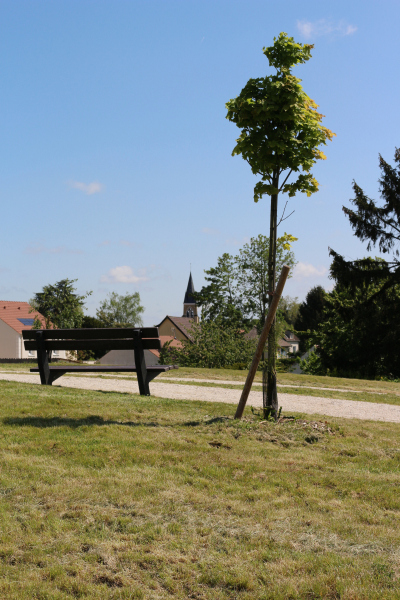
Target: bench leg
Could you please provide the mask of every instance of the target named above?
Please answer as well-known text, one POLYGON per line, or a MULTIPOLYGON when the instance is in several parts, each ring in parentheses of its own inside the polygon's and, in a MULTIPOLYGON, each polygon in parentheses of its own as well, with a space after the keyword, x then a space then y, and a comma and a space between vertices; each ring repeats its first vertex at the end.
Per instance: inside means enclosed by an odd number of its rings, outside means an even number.
POLYGON ((149 382, 148 381, 143 347, 141 339, 138 333, 133 337, 134 345, 134 349, 135 363, 137 375, 139 389, 140 395, 150 396, 149 382))
POLYGON ((147 375, 147 371, 143 373, 142 369, 139 368, 137 364, 136 363, 137 373, 137 377, 140 395, 150 396, 149 381, 147 375))
POLYGON ((48 385, 50 385, 57 379, 66 373, 68 371, 50 371, 50 376, 49 378, 51 383, 48 385))
POLYGON ((45 348, 43 333, 40 329, 36 332, 37 352, 37 357, 41 383, 43 385, 51 385, 52 383, 49 366, 49 358, 47 350, 45 348))

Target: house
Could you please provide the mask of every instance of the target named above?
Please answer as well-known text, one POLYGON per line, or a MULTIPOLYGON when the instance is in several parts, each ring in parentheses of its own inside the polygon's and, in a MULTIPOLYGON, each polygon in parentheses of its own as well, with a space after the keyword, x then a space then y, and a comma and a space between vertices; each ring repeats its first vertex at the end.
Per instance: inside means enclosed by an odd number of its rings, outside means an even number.
MULTIPOLYGON (((191 340, 190 329, 193 323, 199 323, 196 299, 193 294, 195 293, 191 272, 190 274, 188 284, 184 299, 183 310, 183 317, 166 316, 159 325, 155 325, 159 330, 159 338, 163 347, 167 341, 173 347, 182 347, 182 340, 191 340)), ((100 364, 108 365, 112 364, 127 365, 131 365, 135 364, 134 355, 134 350, 113 350, 104 355, 100 360, 100 364)), ((158 350, 145 350, 145 361, 147 366, 157 365, 160 354, 158 350)))
POLYGON ((291 346, 289 342, 282 338, 279 338, 277 342, 279 348, 277 351, 277 357, 280 358, 286 358, 290 352, 291 346))
MULTIPOLYGON (((36 311, 32 311, 32 307, 26 302, 6 301, 0 301, 0 359, 36 359, 36 351, 26 351, 24 347, 22 336, 22 331, 32 329, 33 324, 36 317, 43 323, 43 327, 45 327, 45 320, 43 316, 36 311)), ((53 351, 53 357, 58 358, 65 358, 65 351, 53 351)))
MULTIPOLYGON (((277 358, 284 358, 299 351, 299 346, 300 340, 292 331, 288 330, 284 333, 283 337, 278 339, 277 343, 279 347, 277 354, 277 358)), ((255 326, 244 336, 248 339, 258 339, 259 335, 255 326)))
POLYGON ((286 330, 284 336, 278 340, 278 344, 280 348, 278 352, 278 357, 286 357, 291 354, 294 354, 299 351, 300 340, 291 330, 286 330))
POLYGON ((295 353, 299 351, 300 347, 300 340, 292 331, 288 330, 284 333, 284 338, 290 345, 289 353, 295 353))

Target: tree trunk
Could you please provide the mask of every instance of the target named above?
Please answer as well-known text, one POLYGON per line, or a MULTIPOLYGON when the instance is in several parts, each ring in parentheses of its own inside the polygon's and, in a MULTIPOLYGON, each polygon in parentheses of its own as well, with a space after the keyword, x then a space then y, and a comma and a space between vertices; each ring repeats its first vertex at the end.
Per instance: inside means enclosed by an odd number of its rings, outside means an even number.
MULTIPOLYGON (((267 371, 266 384, 266 397, 263 398, 263 407, 265 419, 271 414, 276 420, 278 413, 278 403, 276 381, 276 316, 269 332, 268 341, 267 371)), ((271 306, 276 280, 276 249, 278 193, 271 196, 270 229, 269 252, 268 277, 269 299, 269 307, 271 306)), ((278 189, 279 181, 279 173, 275 172, 273 179, 273 186, 278 189)))

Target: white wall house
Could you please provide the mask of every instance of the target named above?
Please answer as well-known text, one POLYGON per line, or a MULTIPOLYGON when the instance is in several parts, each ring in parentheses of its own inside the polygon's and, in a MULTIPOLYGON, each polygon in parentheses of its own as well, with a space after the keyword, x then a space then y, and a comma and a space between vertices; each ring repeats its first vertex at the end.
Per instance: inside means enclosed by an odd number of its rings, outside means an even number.
MULTIPOLYGON (((27 302, 0 301, 0 359, 4 358, 9 359, 36 359, 36 351, 25 351, 22 336, 22 331, 31 329, 36 315, 45 326, 45 320, 43 316, 36 312, 31 312, 31 307, 27 302)), ((52 352, 53 358, 66 358, 65 351, 52 352)))
POLYGON ((284 339, 289 343, 290 347, 288 350, 289 353, 295 353, 299 351, 300 345, 300 340, 292 331, 288 330, 287 330, 284 335, 284 339))
POLYGON ((300 341, 299 339, 292 331, 288 330, 281 339, 278 340, 279 349, 278 353, 278 357, 284 358, 290 356, 290 355, 299 351, 299 347, 300 341))

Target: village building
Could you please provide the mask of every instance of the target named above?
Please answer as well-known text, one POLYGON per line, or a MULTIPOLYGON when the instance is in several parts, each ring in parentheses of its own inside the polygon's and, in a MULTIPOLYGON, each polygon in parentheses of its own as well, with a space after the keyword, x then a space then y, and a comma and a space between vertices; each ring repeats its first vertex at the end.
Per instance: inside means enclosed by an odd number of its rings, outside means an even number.
MULTIPOLYGON (((182 347, 182 341, 191 341, 191 336, 190 331, 193 323, 199 323, 198 306, 195 297, 195 292, 192 275, 190 272, 188 284, 183 303, 183 316, 172 316, 168 315, 157 325, 162 346, 168 341, 172 347, 182 347)), ((279 358, 287 357, 298 352, 300 340, 291 330, 286 330, 282 338, 279 338, 277 356, 279 358)), ((257 330, 254 326, 245 336, 250 339, 258 339, 258 334, 257 330)), ((156 351, 152 351, 156 355, 160 354, 156 351)))
MULTIPOLYGON (((33 310, 31 306, 26 302, 8 301, 0 301, 0 359, 36 359, 36 351, 26 351, 23 344, 22 331, 32 329, 35 318, 39 319, 45 329, 45 318, 39 313, 33 310)), ((54 351, 52 354, 54 358, 65 358, 65 351, 54 351)))
POLYGON ((290 352, 294 353, 299 352, 300 346, 300 338, 299 338, 291 331, 287 330, 285 333, 285 339, 291 344, 291 348, 290 352))
MULTIPOLYGON (((199 322, 198 309, 194 294, 195 293, 193 281, 191 273, 190 274, 188 284, 184 299, 182 316, 167 316, 157 325, 159 332, 159 337, 162 348, 168 341, 172 347, 181 347, 184 340, 191 340, 190 331, 192 324, 199 322)), ((134 350, 112 350, 99 360, 100 364, 109 365, 111 364, 128 365, 134 364, 134 350)), ((158 364, 160 354, 158 350, 144 350, 146 366, 154 366, 158 364)))
POLYGON ((157 326, 159 330, 159 334, 162 345, 169 341, 171 342, 171 345, 182 345, 176 342, 181 342, 185 340, 191 340, 190 330, 194 323, 199 323, 198 308, 195 296, 195 292, 192 275, 190 272, 190 274, 183 304, 183 312, 182 316, 173 316, 167 315, 157 326))

